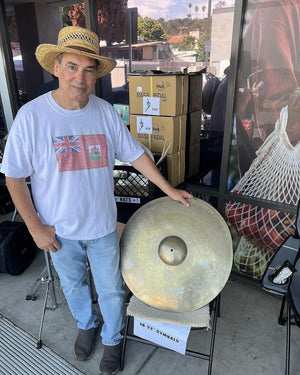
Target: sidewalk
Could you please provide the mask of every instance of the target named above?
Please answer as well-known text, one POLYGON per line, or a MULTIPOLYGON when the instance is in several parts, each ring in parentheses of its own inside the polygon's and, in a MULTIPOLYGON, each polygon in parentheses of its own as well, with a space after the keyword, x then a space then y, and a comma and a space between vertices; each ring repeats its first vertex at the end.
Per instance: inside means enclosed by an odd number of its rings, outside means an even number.
MULTIPOLYGON (((285 328, 276 324, 280 306, 280 300, 263 291, 259 283, 252 282, 238 276, 233 275, 226 284, 221 295, 221 315, 218 319, 212 375, 284 375, 285 349, 285 328)), ((26 271, 20 276, 13 276, 5 274, 0 274, 0 314, 21 329, 35 337, 34 342, 38 338, 45 292, 45 284, 37 292, 35 301, 25 299, 44 268, 44 255, 40 251, 34 261, 26 271)), ((182 355, 168 350, 140 343, 128 341, 124 369, 122 375, 165 375, 206 374, 208 362, 200 359, 182 355)), ((47 347, 86 375, 98 375, 98 367, 102 352, 102 345, 99 339, 93 358, 87 362, 80 362, 74 359, 73 352, 73 347, 77 332, 76 324, 69 312, 65 302, 54 311, 46 310, 42 338, 44 346, 43 350, 47 347)), ((300 344, 300 330, 296 327, 292 327, 291 375, 300 373, 300 344)), ((193 345, 192 350, 197 350, 211 335, 205 330, 195 330, 190 334, 188 345, 193 345)), ((62 301, 63 297, 61 291, 57 290, 58 300, 62 301)), ((51 375, 51 372, 45 373, 39 375, 51 375)), ((18 375, 24 375, 21 371, 18 375)))

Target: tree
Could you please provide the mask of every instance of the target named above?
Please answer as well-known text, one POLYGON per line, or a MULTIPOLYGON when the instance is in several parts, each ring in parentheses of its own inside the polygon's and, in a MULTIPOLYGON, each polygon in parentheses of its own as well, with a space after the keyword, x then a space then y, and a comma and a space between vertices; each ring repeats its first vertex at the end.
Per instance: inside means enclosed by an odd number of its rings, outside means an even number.
POLYGON ((206 10, 206 6, 204 6, 206 5, 202 6, 203 16, 204 19, 204 14, 206 10))
POLYGON ((63 25, 64 27, 68 26, 72 26, 72 22, 69 15, 69 12, 73 10, 73 6, 71 5, 72 6, 67 6, 63 7, 62 11, 62 15, 63 25))
POLYGON ((162 21, 160 22, 167 35, 179 35, 181 31, 181 35, 188 35, 190 31, 199 30, 201 34, 208 30, 209 26, 209 21, 207 17, 205 18, 199 18, 191 19, 188 17, 182 19, 176 18, 178 19, 171 19, 166 21, 162 21))
POLYGON ((195 6, 194 11, 195 9, 196 17, 197 19, 198 17, 199 7, 197 6, 195 6))
MULTIPOLYGON (((108 0, 97 0, 97 10, 98 32, 101 40, 105 40, 109 46, 113 42, 120 42, 124 39, 125 33, 126 10, 127 6, 127 0, 116 0, 112 1, 108 0)), ((73 26, 86 27, 84 3, 73 5, 68 14, 73 26)))
POLYGON ((72 26, 75 26, 86 27, 85 14, 85 10, 84 3, 79 3, 81 4, 74 4, 72 8, 69 10, 68 14, 71 20, 72 24, 72 26))
POLYGON ((196 56, 196 61, 199 62, 205 61, 205 42, 207 38, 207 34, 205 32, 201 39, 198 39, 197 41, 197 45, 195 50, 196 52, 197 58, 196 56))
MULTIPOLYGON (((170 20, 162 22, 160 22, 167 35, 178 35, 179 31, 182 27, 183 25, 184 27, 186 23, 184 21, 184 19, 170 19, 170 20)), ((187 21, 188 19, 190 23, 190 20, 187 18, 185 20, 187 21)))
POLYGON ((195 37, 189 35, 185 35, 187 36, 184 36, 183 41, 175 44, 175 47, 182 51, 190 51, 195 49, 195 37))
POLYGON ((7 18, 8 28, 11 42, 12 41, 17 41, 19 40, 17 30, 17 25, 15 16, 8 16, 7 18))
POLYGON ((226 7, 226 2, 224 1, 219 1, 216 5, 215 3, 215 8, 218 9, 226 7))
POLYGON ((147 17, 143 18, 139 16, 138 19, 138 35, 142 37, 143 37, 144 41, 148 42, 155 41, 163 41, 167 40, 166 34, 164 29, 161 24, 157 21, 151 18, 147 17))
POLYGON ((115 0, 113 1, 109 0, 97 0, 98 8, 97 16, 98 22, 98 26, 99 34, 102 39, 106 40, 106 41, 109 46, 112 42, 120 42, 124 39, 125 33, 126 16, 127 0, 115 0), (105 38, 101 37, 105 35, 105 38))
POLYGON ((189 17, 187 18, 191 18, 191 15, 192 3, 190 3, 188 4, 189 12, 187 16, 189 17))

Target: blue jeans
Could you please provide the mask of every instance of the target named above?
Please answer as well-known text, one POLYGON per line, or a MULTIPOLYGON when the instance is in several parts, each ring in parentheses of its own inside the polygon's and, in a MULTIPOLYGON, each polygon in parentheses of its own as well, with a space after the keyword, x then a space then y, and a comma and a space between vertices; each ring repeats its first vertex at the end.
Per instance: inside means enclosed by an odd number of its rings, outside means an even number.
POLYGON ((119 242, 117 231, 116 231, 104 237, 88 241, 69 240, 56 236, 61 245, 61 249, 54 253, 51 251, 51 257, 71 312, 73 316, 78 322, 78 328, 85 330, 98 326, 99 323, 96 312, 93 307, 89 287, 87 283, 86 270, 86 256, 88 257, 94 281, 95 288, 98 295, 98 302, 104 323, 101 330, 102 344, 110 346, 118 344, 122 338, 120 331, 124 328, 123 310, 125 294, 124 285, 119 266, 120 261, 119 242))

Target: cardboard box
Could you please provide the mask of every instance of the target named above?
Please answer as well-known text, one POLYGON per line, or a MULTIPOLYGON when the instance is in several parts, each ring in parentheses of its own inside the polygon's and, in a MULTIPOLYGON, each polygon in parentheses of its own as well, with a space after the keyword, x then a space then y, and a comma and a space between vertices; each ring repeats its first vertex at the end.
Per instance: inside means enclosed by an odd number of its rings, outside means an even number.
POLYGON ((187 120, 186 141, 186 148, 188 148, 192 145, 200 142, 201 136, 201 127, 202 111, 195 111, 197 112, 192 112, 187 114, 187 120))
POLYGON ((189 84, 188 105, 188 112, 193 112, 201 110, 202 106, 202 90, 203 80, 202 73, 197 72, 195 73, 190 73, 188 74, 189 78, 189 84))
POLYGON ((168 180, 172 186, 176 187, 178 185, 183 182, 184 182, 185 174, 185 150, 183 150, 179 152, 171 155, 167 155, 168 178, 168 180))
POLYGON ((200 142, 198 143, 193 145, 186 149, 186 169, 185 173, 186 179, 188 179, 199 174, 200 172, 200 142))
POLYGON ((167 75, 162 74, 158 75, 133 75, 129 77, 129 89, 130 111, 131 114, 138 114, 156 116, 175 116, 187 113, 188 107, 188 86, 189 80, 187 74, 177 74, 167 75))
POLYGON ((149 148, 151 152, 157 153, 161 153, 164 147, 171 145, 168 151, 168 154, 173 154, 186 148, 186 115, 172 117, 154 116, 148 116, 130 115, 130 131, 134 138, 149 148))

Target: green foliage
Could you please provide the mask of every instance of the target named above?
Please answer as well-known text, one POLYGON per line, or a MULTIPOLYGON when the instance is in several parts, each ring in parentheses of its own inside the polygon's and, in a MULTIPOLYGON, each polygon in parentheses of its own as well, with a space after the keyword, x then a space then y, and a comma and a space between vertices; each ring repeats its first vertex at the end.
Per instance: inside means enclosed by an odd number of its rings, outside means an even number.
MULTIPOLYGON (((113 42, 120 42, 124 39, 125 33, 125 26, 126 14, 127 0, 116 0, 112 1, 108 0, 97 0, 97 11, 98 33, 101 37, 101 39, 106 41, 108 46, 113 42)), ((69 6, 63 8, 62 13, 63 22, 64 26, 72 25, 75 26, 86 27, 86 18, 85 3, 76 3, 76 4, 69 6)))
POLYGON ((11 42, 15 42, 19 41, 19 38, 18 33, 16 20, 15 16, 7 16, 7 22, 9 34, 10 40, 11 42))
POLYGON ((207 38, 207 36, 205 32, 202 38, 197 40, 197 45, 195 50, 196 52, 196 61, 199 62, 205 61, 205 42, 207 38))
POLYGON ((148 17, 142 18, 143 17, 138 17, 138 35, 142 37, 144 37, 143 38, 145 42, 158 41, 166 41, 167 39, 165 31, 161 24, 158 21, 148 17))
POLYGON ((66 6, 62 8, 62 15, 63 27, 70 26, 72 26, 72 21, 69 16, 69 12, 73 10, 73 5, 69 5, 71 6, 66 6))
POLYGON ((179 35, 179 31, 183 26, 186 27, 188 26, 189 20, 188 18, 184 19, 174 19, 166 21, 161 23, 163 27, 167 34, 168 35, 179 35))
POLYGON ((191 17, 186 17, 188 18, 180 19, 171 19, 167 21, 160 19, 160 22, 165 31, 167 35, 179 35, 180 33, 184 34, 188 34, 189 31, 198 30, 196 29, 205 30, 207 23, 207 19, 191 19, 191 17))
POLYGON ((182 51, 190 51, 195 49, 195 37, 194 37, 187 35, 188 36, 184 36, 183 41, 175 44, 174 47, 177 48, 182 51))
POLYGON ((207 37, 205 32, 201 39, 196 39, 195 37, 191 36, 188 35, 184 37, 183 41, 174 45, 175 48, 178 48, 178 50, 185 51, 190 51, 195 50, 196 56, 196 61, 198 62, 205 61, 205 42, 207 37))
POLYGON ((9 33, 14 33, 17 29, 16 23, 16 19, 15 16, 9 16, 8 15, 7 20, 8 25, 9 33))

